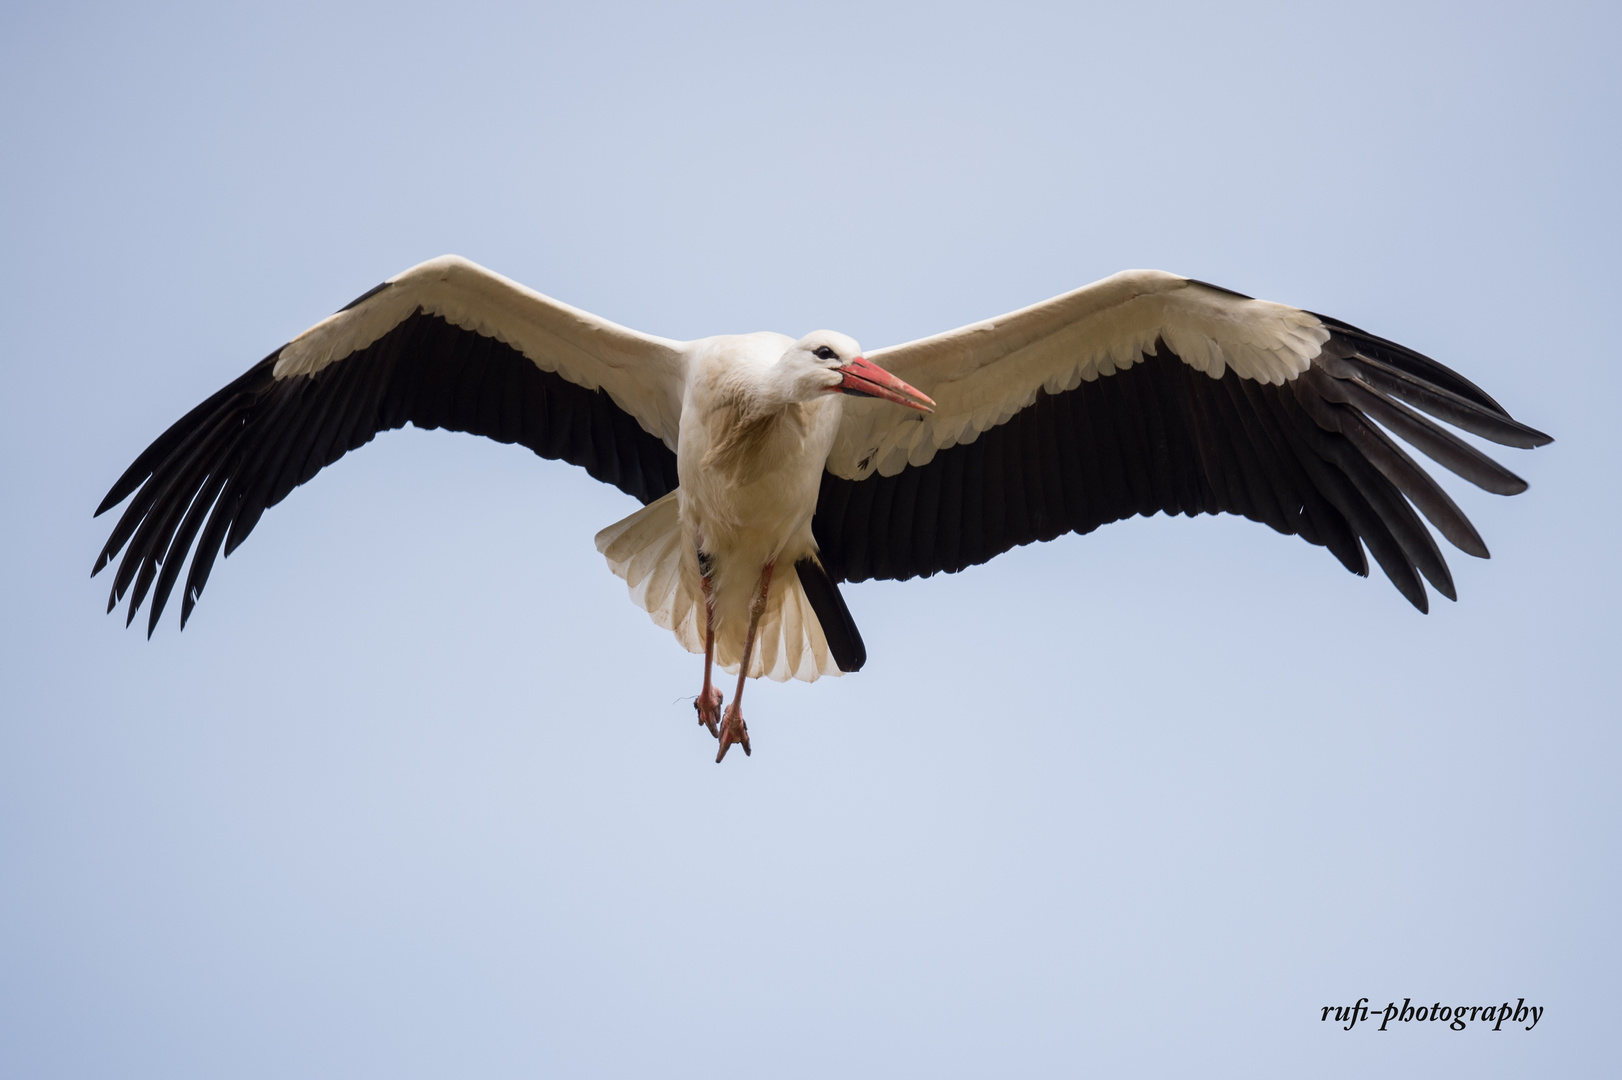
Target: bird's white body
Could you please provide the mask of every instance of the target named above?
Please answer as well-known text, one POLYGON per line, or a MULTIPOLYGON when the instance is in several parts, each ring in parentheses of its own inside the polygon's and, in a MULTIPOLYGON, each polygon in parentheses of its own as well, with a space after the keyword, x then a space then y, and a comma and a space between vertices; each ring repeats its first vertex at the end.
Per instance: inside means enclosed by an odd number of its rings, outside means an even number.
MULTIPOLYGON (((715 337, 696 342, 692 349, 677 452, 680 518, 685 540, 684 574, 696 589, 700 549, 709 557, 715 595, 717 650, 723 666, 733 667, 741 650, 749 602, 763 566, 769 563, 789 565, 816 551, 810 528, 822 471, 842 414, 842 395, 828 394, 797 402, 774 379, 779 361, 796 342, 783 334, 765 333, 715 337)), ((781 604, 784 591, 794 589, 793 575, 776 575, 768 611, 781 604)))
MULTIPOLYGON (((751 658, 751 676, 810 679, 839 673, 790 566, 817 551, 811 527, 822 470, 842 421, 844 397, 815 382, 798 381, 791 358, 798 341, 781 334, 764 332, 704 338, 684 345, 686 377, 677 445, 678 490, 599 534, 597 543, 615 571, 631 583, 635 599, 694 652, 704 651, 703 569, 711 578, 716 661, 726 670, 736 671, 743 653, 751 600, 765 565, 782 565, 784 572, 774 574, 758 633, 760 643, 751 658)), ((860 353, 854 340, 824 330, 802 341, 834 342, 846 358, 860 353)))

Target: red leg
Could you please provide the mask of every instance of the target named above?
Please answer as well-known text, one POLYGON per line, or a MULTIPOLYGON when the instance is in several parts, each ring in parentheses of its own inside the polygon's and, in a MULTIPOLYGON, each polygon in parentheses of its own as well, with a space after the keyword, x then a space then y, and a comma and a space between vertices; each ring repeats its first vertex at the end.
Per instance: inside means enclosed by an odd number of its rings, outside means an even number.
POLYGON ((765 609, 775 563, 769 563, 763 569, 759 585, 750 605, 750 615, 738 677, 738 683, 733 702, 725 711, 719 735, 720 747, 716 760, 719 764, 732 743, 740 743, 746 755, 752 754, 746 725, 741 714, 741 699, 757 633, 758 623, 765 609))
POLYGON ((705 605, 705 649, 703 687, 695 703, 699 724, 708 728, 712 736, 719 737, 719 723, 723 698, 719 690, 712 685, 712 670, 714 651, 714 602, 711 578, 706 575, 700 577, 705 605))

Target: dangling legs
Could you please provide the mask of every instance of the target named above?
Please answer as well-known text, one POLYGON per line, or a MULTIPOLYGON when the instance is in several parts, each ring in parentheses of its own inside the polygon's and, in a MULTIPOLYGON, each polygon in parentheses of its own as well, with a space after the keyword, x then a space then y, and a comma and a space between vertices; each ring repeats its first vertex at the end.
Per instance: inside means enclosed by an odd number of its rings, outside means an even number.
POLYGON ((719 733, 720 747, 716 760, 719 764, 732 743, 740 743, 746 755, 752 754, 747 729, 741 714, 741 698, 751 659, 759 621, 765 609, 775 563, 771 561, 763 569, 758 587, 750 605, 750 615, 738 677, 738 684, 732 704, 726 708, 719 733))
POLYGON ((719 690, 712 686, 712 670, 714 651, 714 600, 709 559, 700 551, 701 583, 705 608, 705 650, 703 687, 695 703, 699 724, 708 728, 712 736, 719 737, 719 723, 723 698, 719 690))

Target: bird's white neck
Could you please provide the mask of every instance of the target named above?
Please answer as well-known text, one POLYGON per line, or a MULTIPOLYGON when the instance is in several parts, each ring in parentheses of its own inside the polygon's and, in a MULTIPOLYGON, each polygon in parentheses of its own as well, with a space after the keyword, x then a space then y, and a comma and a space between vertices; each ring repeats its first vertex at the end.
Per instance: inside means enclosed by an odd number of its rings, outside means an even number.
POLYGON ((755 385, 751 410, 757 414, 779 411, 791 405, 808 401, 823 395, 826 391, 821 387, 807 384, 801 376, 805 373, 782 361, 769 366, 755 385))

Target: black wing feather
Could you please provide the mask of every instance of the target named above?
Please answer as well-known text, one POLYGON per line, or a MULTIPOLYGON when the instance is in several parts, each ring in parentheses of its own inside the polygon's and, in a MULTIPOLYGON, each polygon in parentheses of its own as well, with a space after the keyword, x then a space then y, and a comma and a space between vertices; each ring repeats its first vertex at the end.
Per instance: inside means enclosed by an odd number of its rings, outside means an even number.
POLYGON ((1330 550, 1353 574, 1368 574, 1367 550, 1405 597, 1423 612, 1429 607, 1422 577, 1450 600, 1456 593, 1445 559, 1420 513, 1461 550, 1485 558, 1488 551, 1473 526, 1435 481, 1376 424, 1381 424, 1440 463, 1489 491, 1513 495, 1525 482, 1421 413, 1502 444, 1528 448, 1550 442, 1548 436, 1520 424, 1474 384, 1424 355, 1326 317, 1331 338, 1308 372, 1281 387, 1241 378, 1230 370, 1216 380, 1189 367, 1162 342, 1138 364, 1057 394, 1038 391, 1033 404, 971 442, 941 450, 927 464, 853 482, 825 472, 813 528, 829 580, 902 579, 964 569, 1020 545, 1142 514, 1237 513, 1330 550), (874 512, 892 506, 915 515, 904 523, 874 512))
MULTIPOLYGON (((128 593, 130 621, 151 590, 148 634, 155 628, 195 539, 196 545, 182 601, 181 625, 188 619, 221 548, 227 556, 251 533, 264 511, 347 452, 368 443, 377 433, 406 425, 464 431, 526 446, 541 456, 568 461, 648 504, 677 487, 675 455, 602 392, 585 389, 539 367, 510 346, 418 311, 371 345, 310 375, 275 378, 279 349, 195 408, 152 443, 120 477, 97 510, 98 515, 134 495, 96 561, 93 574, 124 552, 114 580, 109 610, 128 593)), ((859 636, 853 651, 845 641, 846 660, 861 650, 859 636)))
POLYGON ((812 556, 797 562, 795 568, 805 595, 819 621, 836 664, 844 672, 856 672, 866 663, 866 649, 858 629, 834 581, 816 557, 812 556))

